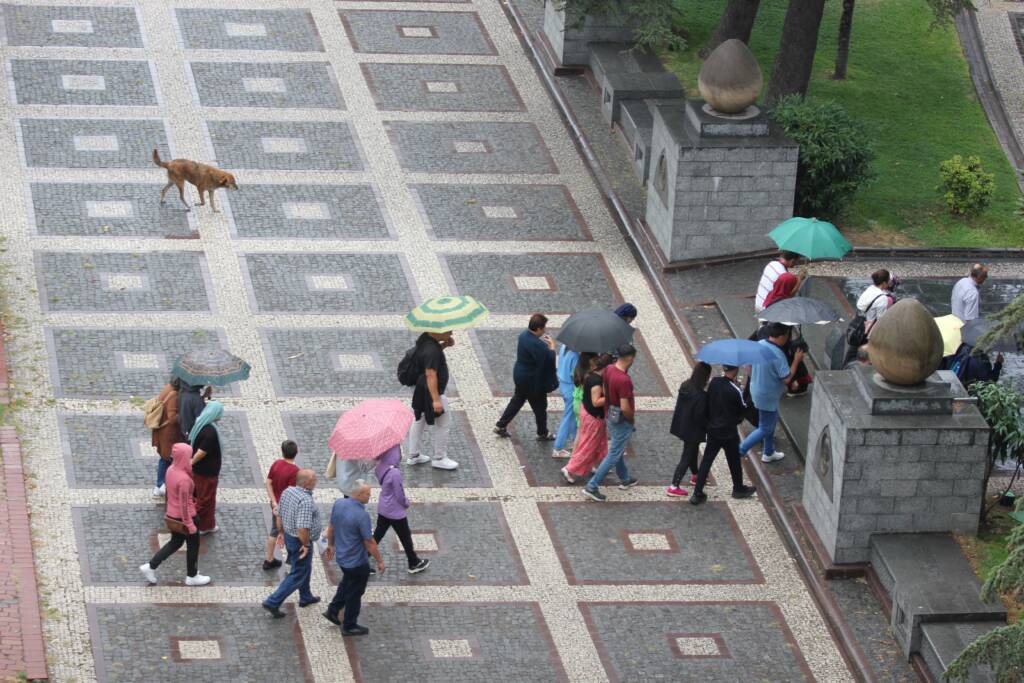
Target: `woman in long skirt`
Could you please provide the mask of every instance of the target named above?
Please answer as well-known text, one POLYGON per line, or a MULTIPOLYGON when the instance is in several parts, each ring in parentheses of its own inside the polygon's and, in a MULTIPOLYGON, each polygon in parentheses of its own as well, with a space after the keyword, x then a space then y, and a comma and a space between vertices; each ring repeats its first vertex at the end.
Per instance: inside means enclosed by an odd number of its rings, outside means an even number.
POLYGON ((561 469, 561 474, 566 481, 571 484, 576 482, 576 477, 587 475, 608 453, 608 440, 605 419, 605 397, 603 385, 603 370, 611 362, 611 357, 606 355, 600 357, 592 353, 583 353, 575 370, 579 374, 583 388, 577 444, 567 465, 561 469))

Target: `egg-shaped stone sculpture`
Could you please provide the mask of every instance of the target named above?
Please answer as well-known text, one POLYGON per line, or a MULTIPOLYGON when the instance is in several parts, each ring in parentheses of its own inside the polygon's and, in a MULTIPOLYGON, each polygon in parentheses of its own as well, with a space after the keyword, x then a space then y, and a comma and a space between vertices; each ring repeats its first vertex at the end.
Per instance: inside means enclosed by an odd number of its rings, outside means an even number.
POLYGON ((904 299, 899 301, 882 316, 870 331, 868 349, 870 362, 882 377, 890 383, 903 386, 909 386, 921 383, 937 370, 942 359, 943 343, 941 333, 930 312, 919 302, 913 299, 904 299))
POLYGON ((737 39, 729 39, 720 44, 707 58, 698 74, 698 88, 703 98, 718 112, 726 114, 740 114, 756 101, 763 84, 763 74, 753 54, 746 44, 737 39))

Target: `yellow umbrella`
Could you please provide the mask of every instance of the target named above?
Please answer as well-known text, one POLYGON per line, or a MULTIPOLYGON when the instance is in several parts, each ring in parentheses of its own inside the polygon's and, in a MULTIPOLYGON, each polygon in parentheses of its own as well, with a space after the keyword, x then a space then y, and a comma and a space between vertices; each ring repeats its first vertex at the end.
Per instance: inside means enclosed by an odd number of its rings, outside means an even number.
POLYGON ((943 356, 949 356, 955 354, 961 343, 961 329, 964 324, 959 318, 951 314, 944 316, 935 318, 935 322, 939 328, 943 341, 943 356))

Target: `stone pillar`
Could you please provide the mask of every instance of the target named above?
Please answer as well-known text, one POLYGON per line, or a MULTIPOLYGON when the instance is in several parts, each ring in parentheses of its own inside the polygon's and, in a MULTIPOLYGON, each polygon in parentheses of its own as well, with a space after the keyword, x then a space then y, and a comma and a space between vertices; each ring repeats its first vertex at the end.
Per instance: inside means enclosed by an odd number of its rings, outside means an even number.
POLYGON ((566 0, 562 10, 556 9, 555 4, 552 0, 545 0, 543 34, 558 66, 588 66, 590 59, 588 44, 594 42, 615 42, 632 44, 635 40, 635 31, 616 17, 602 17, 586 16, 581 23, 573 21, 573 0, 566 0))
POLYGON ((883 381, 869 365, 849 370, 818 373, 814 384, 802 502, 808 518, 833 561, 838 564, 869 561, 870 553, 869 539, 876 533, 948 532, 973 534, 977 531, 987 457, 988 427, 975 405, 953 401, 967 394, 953 373, 940 370, 916 387, 897 387, 883 381))
POLYGON ((646 221, 666 261, 675 262, 736 255, 774 248, 767 234, 780 223, 792 216, 799 145, 786 137, 756 106, 738 117, 716 114, 702 100, 691 100, 683 107, 672 105, 652 106, 654 118, 652 135, 650 177, 647 187, 646 221))

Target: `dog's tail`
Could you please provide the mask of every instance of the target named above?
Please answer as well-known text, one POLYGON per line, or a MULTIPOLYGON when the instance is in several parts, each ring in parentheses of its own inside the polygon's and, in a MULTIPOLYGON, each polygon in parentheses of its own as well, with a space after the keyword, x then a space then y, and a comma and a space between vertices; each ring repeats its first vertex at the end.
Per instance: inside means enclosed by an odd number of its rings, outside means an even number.
POLYGON ((163 168, 167 168, 168 166, 167 162, 162 161, 160 157, 156 148, 154 148, 152 155, 153 162, 158 166, 163 168))

